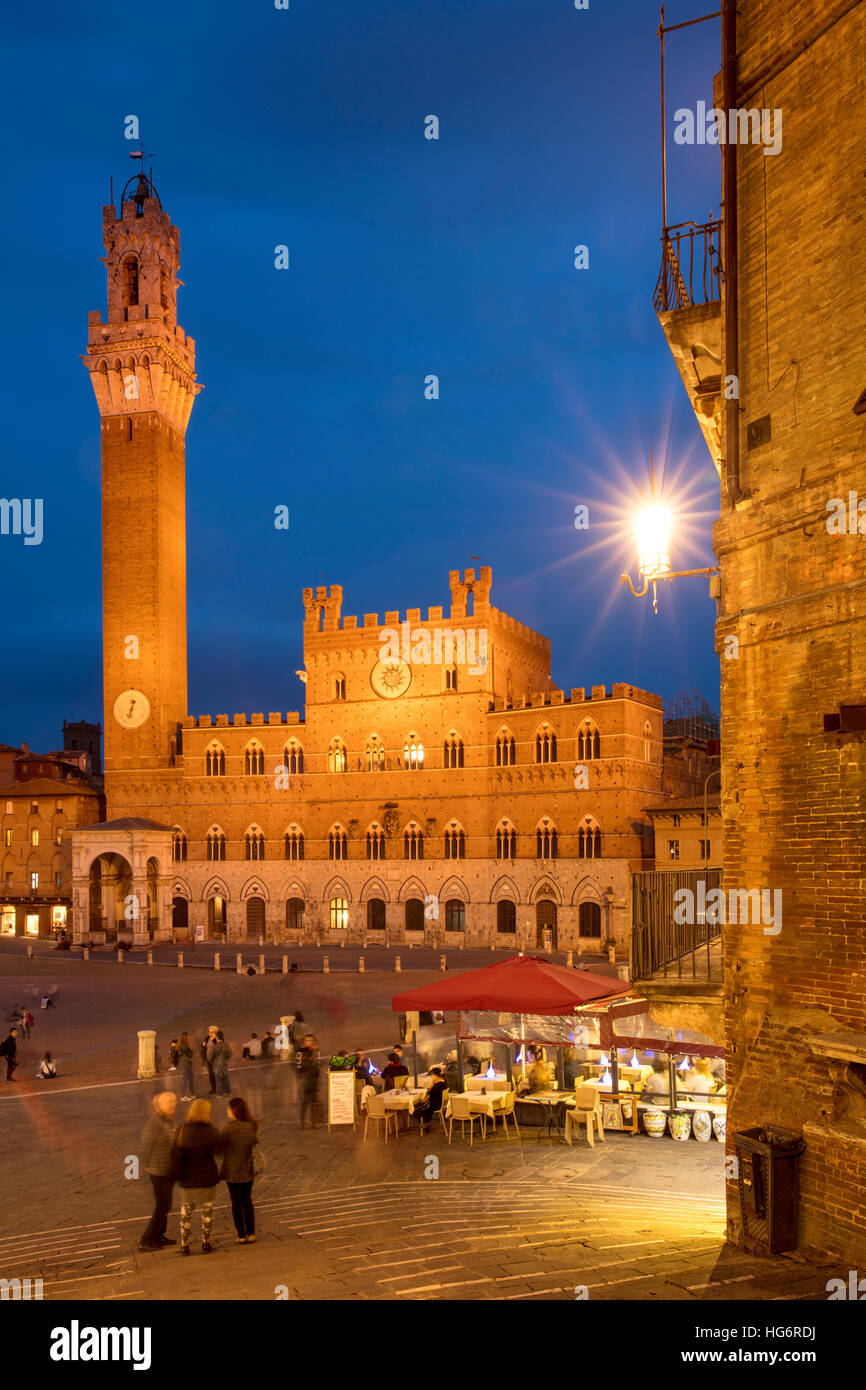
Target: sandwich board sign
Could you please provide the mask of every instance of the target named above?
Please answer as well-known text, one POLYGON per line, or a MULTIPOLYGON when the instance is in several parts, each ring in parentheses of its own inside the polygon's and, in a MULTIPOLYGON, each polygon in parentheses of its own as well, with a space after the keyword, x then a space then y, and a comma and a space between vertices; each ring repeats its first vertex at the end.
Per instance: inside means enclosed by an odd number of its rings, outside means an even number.
POLYGON ((354 1127, 356 1121, 355 1074, 353 1070, 328 1073, 328 1128, 339 1125, 350 1124, 354 1127))

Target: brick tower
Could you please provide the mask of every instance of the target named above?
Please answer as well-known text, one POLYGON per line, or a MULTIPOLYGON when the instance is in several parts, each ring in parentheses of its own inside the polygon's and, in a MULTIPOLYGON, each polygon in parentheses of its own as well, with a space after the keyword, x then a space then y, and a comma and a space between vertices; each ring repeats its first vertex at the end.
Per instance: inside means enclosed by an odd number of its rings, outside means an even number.
POLYGON ((110 801, 111 775, 165 768, 173 764, 178 726, 187 714, 185 485, 185 433, 195 394, 194 343, 177 324, 176 301, 180 233, 162 209, 155 187, 143 172, 125 185, 118 217, 114 204, 103 208, 103 235, 108 289, 106 322, 97 311, 89 314, 88 368, 101 415, 104 711, 106 788, 110 801))

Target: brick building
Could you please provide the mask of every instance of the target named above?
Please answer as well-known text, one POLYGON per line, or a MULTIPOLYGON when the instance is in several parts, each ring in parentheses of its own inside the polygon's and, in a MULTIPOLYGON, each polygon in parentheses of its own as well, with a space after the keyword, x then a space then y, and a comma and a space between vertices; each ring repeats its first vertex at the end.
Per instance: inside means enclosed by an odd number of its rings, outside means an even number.
MULTIPOLYGON (((866 282, 862 114, 866 90, 866 4, 843 0, 723 0, 723 73, 716 79, 715 105, 726 111, 765 111, 782 130, 781 150, 771 155, 758 143, 727 143, 722 148, 724 209, 720 292, 701 302, 684 290, 689 269, 666 241, 668 284, 656 293, 661 320, 722 479, 722 508, 713 536, 721 573, 717 647, 721 664, 723 870, 725 890, 779 889, 785 909, 781 930, 769 932, 753 920, 729 922, 723 931, 729 1095, 728 1134, 769 1121, 803 1133, 799 1247, 866 1261, 866 673, 866 527, 866 342, 862 329, 866 282), (729 389, 721 398, 719 361, 729 389), (831 521, 844 506, 848 525, 831 521)), ((730 1236, 741 1240, 738 1193, 730 1186, 730 1236)))
POLYGON ((529 944, 598 952, 606 944, 627 945, 629 872, 652 860, 651 832, 643 807, 702 787, 701 751, 664 756, 661 699, 626 684, 563 692, 551 680, 549 641, 492 605, 490 568, 451 573, 448 613, 441 607, 345 617, 339 585, 303 591, 306 714, 277 712, 188 717, 186 696, 184 439, 195 395, 194 345, 175 321, 180 238, 144 175, 102 212, 108 283, 108 318, 90 314, 87 364, 102 418, 104 695, 107 820, 76 834, 73 854, 75 939, 130 929, 139 942, 175 932, 233 939, 439 941, 529 944))

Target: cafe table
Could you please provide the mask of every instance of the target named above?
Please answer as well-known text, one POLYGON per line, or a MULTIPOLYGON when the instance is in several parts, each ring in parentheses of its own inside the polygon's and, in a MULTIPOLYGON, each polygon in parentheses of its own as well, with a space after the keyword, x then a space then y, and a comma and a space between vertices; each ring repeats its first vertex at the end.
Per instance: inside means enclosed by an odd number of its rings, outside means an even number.
POLYGON ((544 1124, 540 1127, 539 1138, 552 1133, 554 1126, 561 1138, 563 1131, 563 1123, 564 1109, 575 1104, 573 1091, 552 1089, 528 1093, 518 1097, 519 1102, 538 1103, 547 1107, 544 1124))
POLYGON ((381 1093, 381 1098, 384 1102, 386 1111, 405 1112, 406 1116, 405 1128, 408 1128, 408 1120, 410 1115, 414 1113, 415 1104, 424 1097, 426 1092, 423 1088, 407 1087, 388 1090, 381 1093))
POLYGON ((511 1089, 511 1084, 505 1074, 497 1073, 492 1079, 482 1074, 465 1078, 464 1083, 466 1092, 480 1091, 485 1088, 488 1092, 495 1091, 507 1091, 511 1089))
MULTIPOLYGON (((456 1093, 458 1098, 468 1100, 470 1111, 482 1114, 495 1124, 495 1113, 504 1109, 509 1091, 500 1089, 494 1091, 489 1090, 484 1094, 477 1090, 467 1090, 461 1093, 456 1093)), ((452 1097, 450 1095, 445 1107, 445 1118, 450 1119, 452 1097)))

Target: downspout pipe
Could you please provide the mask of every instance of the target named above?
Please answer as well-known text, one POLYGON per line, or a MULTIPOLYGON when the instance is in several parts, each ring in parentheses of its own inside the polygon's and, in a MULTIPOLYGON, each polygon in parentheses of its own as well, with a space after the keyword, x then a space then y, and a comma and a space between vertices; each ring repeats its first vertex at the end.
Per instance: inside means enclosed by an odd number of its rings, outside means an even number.
MULTIPOLYGON (((737 379, 736 396, 725 395, 725 472, 726 490, 732 506, 748 495, 742 490, 740 478, 739 418, 738 266, 737 253, 737 183, 736 142, 726 140, 723 149, 724 247, 725 293, 725 364, 726 386, 732 376, 737 379)), ((729 121, 728 113, 736 108, 736 0, 722 0, 723 80, 725 119, 729 121)))

